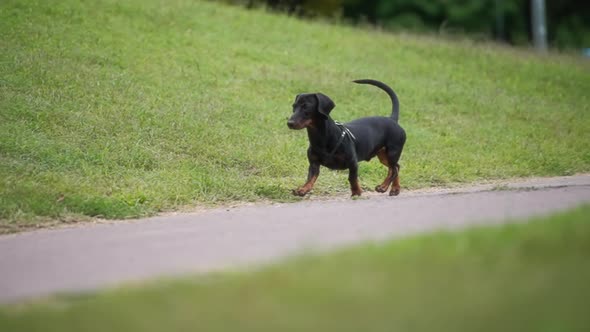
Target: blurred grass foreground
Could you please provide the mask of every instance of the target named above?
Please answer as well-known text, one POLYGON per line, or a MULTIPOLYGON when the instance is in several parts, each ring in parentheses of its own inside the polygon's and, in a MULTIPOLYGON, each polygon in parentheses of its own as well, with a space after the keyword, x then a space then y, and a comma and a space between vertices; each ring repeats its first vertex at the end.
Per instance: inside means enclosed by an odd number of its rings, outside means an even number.
POLYGON ((439 233, 380 244, 367 244, 328 255, 301 257, 253 272, 222 273, 173 281, 165 280, 86 295, 59 296, 34 303, 0 308, 0 330, 13 332, 116 331, 394 331, 549 331, 581 332, 590 330, 590 282, 590 205, 545 218, 538 218, 527 223, 488 228, 477 228, 457 233, 439 233))

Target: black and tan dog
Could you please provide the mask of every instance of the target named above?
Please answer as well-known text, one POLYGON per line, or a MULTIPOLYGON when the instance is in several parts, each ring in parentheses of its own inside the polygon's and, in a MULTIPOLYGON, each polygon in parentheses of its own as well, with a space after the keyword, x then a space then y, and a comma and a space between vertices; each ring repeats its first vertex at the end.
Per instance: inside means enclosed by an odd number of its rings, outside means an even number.
POLYGON ((362 192, 358 179, 358 161, 368 161, 377 155, 382 164, 388 167, 388 174, 383 182, 374 189, 379 192, 386 192, 391 184, 390 196, 398 195, 400 191, 399 174, 399 161, 406 138, 405 132, 398 123, 399 113, 399 101, 393 90, 385 84, 374 80, 365 79, 353 81, 356 83, 373 85, 380 88, 386 92, 392 100, 393 108, 391 117, 367 117, 358 119, 345 124, 339 124, 331 119, 330 114, 335 105, 331 99, 322 93, 309 93, 297 95, 293 107, 293 114, 287 124, 290 129, 302 129, 306 127, 310 144, 307 152, 309 167, 307 182, 298 189, 293 190, 293 194, 303 196, 310 192, 319 175, 320 165, 333 169, 341 170, 348 169, 352 196, 360 196, 362 192))

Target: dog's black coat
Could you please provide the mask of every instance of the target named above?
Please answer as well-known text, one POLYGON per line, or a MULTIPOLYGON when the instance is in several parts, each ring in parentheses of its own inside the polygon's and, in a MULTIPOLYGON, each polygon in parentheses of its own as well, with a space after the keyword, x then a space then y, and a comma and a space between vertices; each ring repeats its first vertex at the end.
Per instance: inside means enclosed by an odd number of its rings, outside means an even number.
POLYGON ((295 190, 294 194, 303 196, 311 190, 319 174, 319 166, 322 165, 331 169, 349 169, 349 180, 353 196, 362 194, 358 179, 358 161, 368 161, 378 155, 381 162, 390 169, 385 181, 375 189, 381 192, 387 191, 390 184, 394 183, 391 190, 390 195, 397 195, 399 191, 398 163, 406 140, 406 133, 398 123, 399 113, 399 101, 394 91, 382 82, 367 79, 353 81, 360 84, 369 84, 379 87, 389 95, 393 104, 391 117, 365 117, 344 124, 350 131, 354 137, 347 135, 342 139, 344 129, 331 119, 330 114, 335 105, 331 99, 322 93, 299 94, 293 105, 293 114, 287 124, 290 129, 302 129, 306 127, 310 144, 307 153, 310 165, 306 184, 295 190))

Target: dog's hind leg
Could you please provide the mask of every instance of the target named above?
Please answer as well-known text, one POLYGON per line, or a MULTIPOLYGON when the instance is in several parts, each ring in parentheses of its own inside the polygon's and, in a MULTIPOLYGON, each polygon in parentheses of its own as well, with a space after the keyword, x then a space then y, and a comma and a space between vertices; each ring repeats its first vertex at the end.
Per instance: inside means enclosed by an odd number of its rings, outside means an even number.
POLYGON ((401 156, 401 150, 393 148, 385 148, 378 151, 377 155, 381 163, 388 167, 388 173, 383 183, 374 189, 378 192, 386 192, 390 185, 392 184, 391 189, 389 193, 390 196, 395 196, 399 195, 401 188, 399 178, 399 171, 400 167, 398 163, 401 156))
POLYGON ((390 166, 389 161, 388 155, 384 147, 382 149, 378 151, 377 156, 378 157, 380 162, 387 167, 388 167, 388 173, 382 184, 378 185, 375 189, 375 191, 382 193, 387 191, 390 185, 394 179, 393 177, 394 173, 394 169, 390 166))
POLYGON ((396 163, 395 167, 393 168, 395 175, 394 173, 393 180, 393 184, 391 190, 389 194, 391 196, 395 196, 399 195, 401 189, 399 175, 399 171, 400 167, 399 164, 396 163))
POLYGON ((387 152, 389 165, 391 165, 390 170, 391 168, 393 172, 392 176, 393 184, 389 193, 389 196, 395 196, 399 195, 401 189, 400 184, 399 174, 400 166, 398 162, 401 156, 402 151, 400 147, 400 149, 389 148, 387 152))

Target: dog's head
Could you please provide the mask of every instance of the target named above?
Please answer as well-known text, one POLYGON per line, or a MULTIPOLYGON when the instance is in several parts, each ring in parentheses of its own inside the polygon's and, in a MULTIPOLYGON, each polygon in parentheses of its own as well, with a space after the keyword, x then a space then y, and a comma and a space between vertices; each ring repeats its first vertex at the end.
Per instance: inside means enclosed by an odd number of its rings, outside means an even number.
POLYGON ((301 129, 313 126, 314 120, 321 118, 328 118, 331 111, 335 106, 334 102, 327 96, 321 93, 309 93, 305 94, 298 94, 293 105, 293 113, 287 123, 288 127, 291 129, 301 129))

